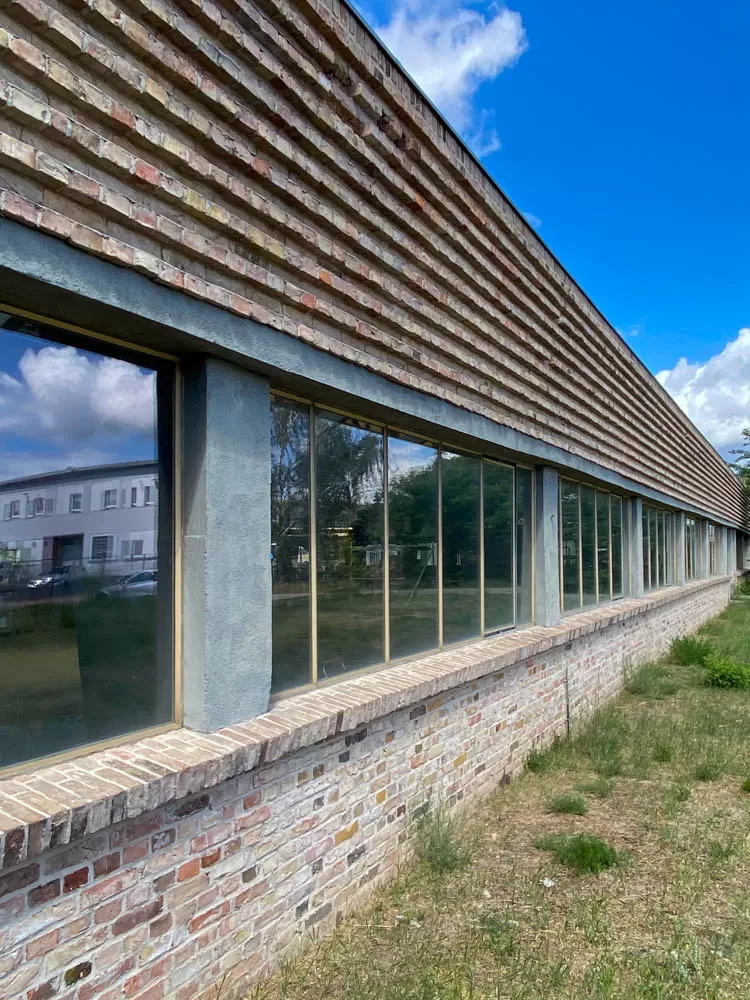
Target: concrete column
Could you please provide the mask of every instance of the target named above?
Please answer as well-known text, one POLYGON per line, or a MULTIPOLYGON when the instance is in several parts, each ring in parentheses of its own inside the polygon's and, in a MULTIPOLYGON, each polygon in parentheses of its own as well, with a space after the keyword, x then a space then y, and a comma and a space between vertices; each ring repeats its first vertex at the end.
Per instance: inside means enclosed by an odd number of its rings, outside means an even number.
POLYGON ((708 578, 710 571, 709 544, 709 523, 702 519, 697 522, 698 534, 699 567, 696 575, 701 578, 708 578))
POLYGON ((736 529, 726 528, 727 540, 727 556, 726 571, 729 576, 736 571, 737 562, 736 549, 736 529))
POLYGON ((556 469, 549 467, 540 467, 535 470, 535 537, 534 560, 534 589, 535 621, 536 625, 549 626, 559 624, 561 615, 559 524, 559 476, 556 469))
POLYGON ((270 389, 268 380, 226 362, 210 358, 196 363, 185 374, 184 398, 183 525, 183 693, 185 726, 207 732, 262 714, 268 708, 271 680, 271 578, 270 499, 271 443, 270 389))
POLYGON ((686 580, 686 516, 684 512, 678 512, 674 515, 675 531, 676 561, 676 585, 681 586, 685 584, 686 580))
POLYGON ((642 518, 643 512, 643 503, 641 498, 636 497, 624 503, 625 521, 625 570, 624 577, 626 588, 626 594, 631 597, 642 597, 644 593, 643 580, 643 557, 644 559, 642 518))
POLYGON ((728 571, 728 552, 727 548, 728 534, 728 529, 725 527, 718 527, 718 551, 717 570, 720 575, 727 575, 728 571))

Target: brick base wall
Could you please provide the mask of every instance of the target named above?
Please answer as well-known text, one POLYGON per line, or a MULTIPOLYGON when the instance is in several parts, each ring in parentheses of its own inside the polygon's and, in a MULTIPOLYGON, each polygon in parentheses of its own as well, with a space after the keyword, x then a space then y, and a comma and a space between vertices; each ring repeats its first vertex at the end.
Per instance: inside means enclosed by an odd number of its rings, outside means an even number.
POLYGON ((282 956, 302 944, 311 928, 327 931, 341 914, 364 901, 376 883, 390 876, 407 839, 409 818, 430 798, 453 806, 483 798, 520 769, 529 751, 581 721, 618 693, 628 668, 663 655, 674 636, 692 631, 726 606, 730 588, 723 581, 573 641, 534 660, 526 660, 329 740, 292 753, 278 761, 60 848, 52 849, 0 875, 0 997, 40 1000, 58 996, 72 1000, 192 1000, 225 977, 225 1000, 272 970, 282 956))

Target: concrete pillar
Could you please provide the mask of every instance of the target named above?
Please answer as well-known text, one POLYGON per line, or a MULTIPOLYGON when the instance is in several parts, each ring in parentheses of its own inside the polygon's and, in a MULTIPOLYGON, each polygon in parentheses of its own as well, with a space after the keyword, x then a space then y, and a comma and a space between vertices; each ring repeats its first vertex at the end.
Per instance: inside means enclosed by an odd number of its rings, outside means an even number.
POLYGON ((696 575, 701 578, 707 578, 710 574, 709 539, 709 524, 707 520, 702 519, 697 521, 699 562, 698 571, 696 575))
POLYGON ((624 503, 625 521, 625 576, 626 594, 631 597, 642 597, 644 593, 643 578, 643 557, 644 559, 642 518, 643 512, 643 503, 641 498, 636 497, 624 503))
POLYGON ((206 358, 186 371, 184 384, 183 539, 183 694, 185 726, 201 731, 210 731, 257 716, 268 709, 271 681, 271 574, 270 503, 271 437, 270 386, 266 379, 223 361, 206 358))
POLYGON ((734 574, 737 565, 736 546, 736 539, 737 535, 735 529, 726 528, 727 540, 726 546, 727 552, 727 556, 726 571, 728 575, 734 574))
POLYGON ((534 560, 534 587, 535 621, 536 625, 549 626, 559 624, 561 615, 559 524, 559 476, 557 470, 550 467, 540 467, 535 470, 535 537, 534 560))
POLYGON ((728 529, 725 527, 718 527, 718 547, 717 572, 721 575, 727 575, 728 571, 728 552, 727 548, 728 534, 728 529))
POLYGON ((686 580, 686 516, 684 512, 678 512, 674 514, 675 534, 676 558, 676 585, 681 586, 685 584, 686 580))

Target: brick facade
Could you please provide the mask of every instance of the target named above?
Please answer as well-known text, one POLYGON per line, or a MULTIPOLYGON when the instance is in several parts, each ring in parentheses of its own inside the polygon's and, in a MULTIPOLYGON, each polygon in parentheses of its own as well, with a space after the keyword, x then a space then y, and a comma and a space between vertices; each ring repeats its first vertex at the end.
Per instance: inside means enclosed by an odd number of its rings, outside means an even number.
MULTIPOLYGON (((13 856, 6 834, 5 867, 0 875, 0 997, 33 1000, 191 1000, 226 977, 224 997, 232 997, 271 969, 315 928, 326 931, 340 915, 364 901, 377 882, 388 877, 406 846, 409 821, 429 799, 455 806, 487 796, 520 769, 528 752, 579 722, 620 691, 626 669, 664 654, 673 637, 692 630, 723 609, 729 598, 729 579, 721 577, 570 617, 557 629, 530 629, 425 658, 400 671, 398 667, 285 701, 277 710, 249 725, 266 735, 266 750, 228 778, 222 778, 218 756, 184 795, 202 738, 182 749, 187 785, 171 778, 165 765, 163 785, 143 783, 155 771, 155 740, 131 752, 141 756, 141 775, 123 809, 128 818, 108 825, 85 798, 89 789, 66 769, 67 793, 79 803, 43 846, 26 839, 21 859, 13 856), (304 742, 302 731, 326 698, 339 733, 304 742), (284 724, 284 746, 275 758, 268 748, 284 724), (464 680, 445 688, 447 671, 464 680), (404 669, 415 673, 409 697, 404 669), (380 690, 381 715, 371 693, 380 690)), ((0 783, 1 808, 11 809, 21 786, 28 820, 42 809, 40 797, 59 795, 53 768, 30 777, 37 797, 10 778, 0 783)), ((129 759, 126 750, 115 750, 77 763, 96 772, 106 756, 111 777, 129 759)))
POLYGON ((0 213, 184 293, 264 324, 400 383, 461 406, 732 522, 742 520, 741 490, 724 463, 667 396, 393 62, 340 0, 149 0, 3 0, 0 4, 0 213))

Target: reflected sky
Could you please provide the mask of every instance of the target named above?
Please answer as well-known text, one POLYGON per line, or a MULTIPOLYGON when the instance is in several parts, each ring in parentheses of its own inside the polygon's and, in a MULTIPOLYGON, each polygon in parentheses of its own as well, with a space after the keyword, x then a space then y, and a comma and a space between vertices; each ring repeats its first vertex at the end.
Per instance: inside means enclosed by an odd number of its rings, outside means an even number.
POLYGON ((35 324, 14 317, 6 319, 5 329, 0 329, 0 481, 72 467, 83 467, 151 458, 154 453, 154 406, 155 376, 153 372, 126 362, 58 344, 18 330, 35 328, 35 324))

